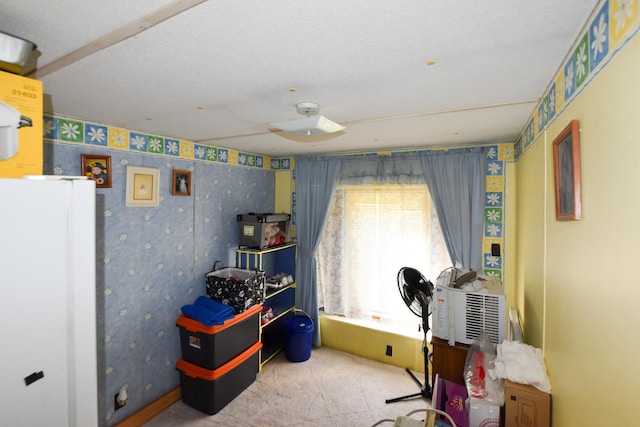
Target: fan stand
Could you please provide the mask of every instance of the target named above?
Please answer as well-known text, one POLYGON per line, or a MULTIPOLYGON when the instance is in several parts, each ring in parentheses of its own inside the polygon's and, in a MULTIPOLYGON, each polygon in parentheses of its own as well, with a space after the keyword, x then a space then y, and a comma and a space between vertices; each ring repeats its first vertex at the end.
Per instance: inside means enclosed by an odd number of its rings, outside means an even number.
POLYGON ((422 327, 424 335, 423 344, 424 368, 424 383, 421 383, 411 371, 409 368, 405 368, 406 371, 410 376, 418 385, 420 388, 420 392, 385 400, 386 403, 392 403, 412 398, 421 397, 430 400, 432 396, 432 389, 429 383, 428 357, 427 336, 427 332, 430 330, 428 318, 428 307, 423 306, 422 313, 422 327))

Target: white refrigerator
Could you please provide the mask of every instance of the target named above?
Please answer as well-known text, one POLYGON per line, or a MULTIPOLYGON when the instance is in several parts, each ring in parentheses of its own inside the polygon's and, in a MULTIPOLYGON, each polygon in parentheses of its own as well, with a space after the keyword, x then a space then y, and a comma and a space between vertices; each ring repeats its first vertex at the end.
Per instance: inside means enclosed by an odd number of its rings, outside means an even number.
POLYGON ((95 182, 78 177, 55 177, 35 176, 30 179, 0 179, 0 403, 0 426, 66 426, 89 427, 98 425, 97 403, 95 236, 95 182))

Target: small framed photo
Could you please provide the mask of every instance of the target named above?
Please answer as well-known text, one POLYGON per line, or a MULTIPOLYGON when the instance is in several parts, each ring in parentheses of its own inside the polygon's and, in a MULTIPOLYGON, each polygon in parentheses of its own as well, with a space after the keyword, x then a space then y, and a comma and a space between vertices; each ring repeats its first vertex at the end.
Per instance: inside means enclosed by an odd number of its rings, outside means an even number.
POLYGON ((172 183, 172 194, 178 196, 190 196, 191 180, 191 172, 186 170, 173 170, 172 183))
POLYGON ((555 192, 556 220, 581 220, 581 174, 580 151, 579 126, 578 120, 572 120, 565 128, 555 139, 553 143, 554 176, 555 192))
POLYGON ((159 205, 159 169, 133 166, 127 166, 126 201, 126 206, 131 207, 153 207, 159 205))
POLYGON ((96 188, 112 188, 111 167, 111 156, 96 155, 82 154, 81 156, 82 174, 88 178, 96 182, 96 188))

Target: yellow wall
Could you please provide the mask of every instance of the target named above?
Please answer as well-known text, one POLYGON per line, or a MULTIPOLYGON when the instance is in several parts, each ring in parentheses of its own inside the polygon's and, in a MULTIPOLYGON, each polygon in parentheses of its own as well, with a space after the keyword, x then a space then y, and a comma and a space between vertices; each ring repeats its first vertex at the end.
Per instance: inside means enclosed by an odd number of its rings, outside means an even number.
POLYGON ((638 331, 640 323, 640 287, 630 268, 637 264, 638 238, 640 234, 638 185, 640 181, 640 37, 635 37, 560 115, 518 160, 516 166, 517 291, 524 321, 526 342, 542 346, 552 384, 553 405, 552 418, 555 426, 638 425, 640 417, 634 402, 640 383, 638 331), (551 142, 573 118, 580 121, 583 220, 578 221, 556 221, 551 142))
POLYGON ((408 368, 418 372, 424 372, 424 360, 422 356, 422 339, 415 338, 358 325, 354 323, 340 319, 335 316, 321 315, 320 320, 323 346, 332 348, 369 359, 404 368, 408 368), (392 356, 386 356, 387 345, 392 346, 392 356))
POLYGON ((543 347, 543 316, 542 312, 544 304, 543 290, 544 274, 544 237, 545 187, 545 151, 546 141, 542 137, 517 163, 516 211, 518 219, 516 223, 516 281, 518 285, 516 302, 518 310, 524 321, 524 328, 525 340, 530 344, 539 348, 543 347))
POLYGON ((291 204, 292 182, 291 178, 292 172, 288 170, 282 171, 278 170, 275 174, 275 213, 291 213, 291 204))
POLYGON ((515 196, 516 189, 515 170, 515 162, 505 162, 504 209, 504 244, 502 253, 503 259, 503 284, 506 297, 507 307, 514 306, 518 307, 518 297, 516 283, 516 276, 515 259, 517 240, 516 223, 515 219, 516 203, 517 200, 515 196))

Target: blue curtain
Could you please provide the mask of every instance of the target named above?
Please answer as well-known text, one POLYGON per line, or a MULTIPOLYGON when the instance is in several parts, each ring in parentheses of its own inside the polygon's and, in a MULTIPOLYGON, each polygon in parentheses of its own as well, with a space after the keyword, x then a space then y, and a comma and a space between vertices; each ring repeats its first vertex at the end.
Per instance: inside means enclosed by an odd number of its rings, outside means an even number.
POLYGON ((321 346, 321 340, 319 324, 317 289, 316 252, 325 222, 331 198, 336 187, 341 166, 341 159, 337 158, 296 158, 296 193, 296 224, 298 240, 298 253, 296 279, 297 286, 296 295, 296 306, 310 316, 314 322, 315 326, 313 341, 314 346, 321 346))
POLYGON ((485 148, 456 153, 450 153, 437 151, 426 153, 420 155, 425 178, 436 209, 449 254, 453 262, 460 262, 464 268, 471 268, 476 271, 482 271, 482 243, 484 215, 486 157, 485 148))
POLYGON ((364 156, 312 157, 296 159, 296 222, 298 241, 297 282, 296 305, 311 317, 316 325, 313 343, 316 347, 321 345, 318 310, 317 287, 316 252, 326 219, 329 205, 338 181, 342 184, 408 184, 427 183, 434 203, 451 260, 476 271, 482 271, 482 242, 484 219, 486 153, 484 148, 461 151, 436 151, 417 154, 401 153, 390 156, 368 155, 364 156))
POLYGON ((372 155, 343 157, 339 183, 343 185, 386 184, 425 184, 423 168, 420 159, 414 154, 394 153, 393 155, 387 156, 372 155))

